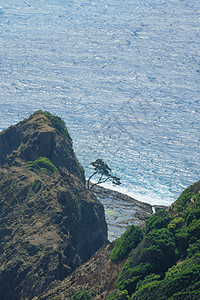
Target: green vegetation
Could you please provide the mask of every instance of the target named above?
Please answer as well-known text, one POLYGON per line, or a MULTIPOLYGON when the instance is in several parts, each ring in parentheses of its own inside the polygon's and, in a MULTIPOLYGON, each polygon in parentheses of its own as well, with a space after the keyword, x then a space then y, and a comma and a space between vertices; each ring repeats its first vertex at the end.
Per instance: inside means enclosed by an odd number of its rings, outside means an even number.
POLYGON ((93 298, 90 291, 86 290, 88 291, 83 291, 81 290, 77 292, 69 299, 74 300, 92 300, 93 298))
POLYGON ((105 299, 110 300, 127 300, 131 299, 129 295, 128 296, 128 291, 124 290, 125 291, 115 290, 105 299))
POLYGON ((35 180, 32 185, 32 190, 36 193, 40 190, 41 186, 41 181, 39 180, 35 180))
POLYGON ((163 228, 167 226, 170 220, 170 217, 168 212, 164 210, 159 210, 159 211, 151 216, 145 223, 146 231, 147 233, 152 230, 155 229, 159 229, 163 228))
POLYGON ((143 240, 138 246, 135 250, 133 249, 129 256, 127 261, 121 271, 118 277, 117 285, 116 287, 121 290, 127 289, 129 293, 132 293, 135 289, 140 280, 142 280, 148 275, 152 273, 156 273, 160 274, 164 272, 175 263, 176 259, 175 244, 174 238, 172 234, 165 228, 160 229, 155 229, 148 233, 143 240))
POLYGON ((111 253, 111 260, 116 261, 128 256, 128 258, 117 278, 116 289, 108 296, 107 300, 116 299, 152 300, 157 299, 161 300, 168 299, 172 300, 183 299, 200 299, 200 194, 188 187, 181 195, 175 203, 173 208, 168 211, 160 210, 148 219, 142 232, 137 231, 135 226, 129 228, 116 243, 111 253), (126 298, 120 298, 121 295, 126 298))
POLYGON ((181 217, 177 217, 173 219, 168 225, 168 229, 172 232, 174 232, 179 229, 184 225, 184 219, 181 217))
MULTIPOLYGON (((39 157, 37 160, 33 161, 28 161, 28 167, 31 171, 38 172, 43 172, 49 175, 53 174, 54 173, 59 173, 58 169, 56 167, 48 158, 44 157, 39 157)), ((36 183, 35 184, 36 186, 36 183)))
POLYGON ((53 127, 59 131, 59 132, 67 138, 71 140, 72 140, 70 135, 65 124, 65 123, 60 117, 56 116, 53 115, 46 111, 43 112, 43 113, 51 122, 53 127))
POLYGON ((167 271, 163 280, 156 279, 149 283, 143 282, 143 283, 132 296, 132 299, 144 299, 148 300, 161 299, 185 299, 185 297, 181 298, 180 296, 186 295, 191 297, 187 299, 199 299, 200 295, 200 253, 187 260, 179 264, 174 266, 167 271), (179 295, 179 298, 176 296, 179 295))
POLYGON ((200 198, 200 194, 195 192, 188 188, 187 189, 186 188, 175 203, 174 208, 174 210, 175 212, 180 214, 181 215, 185 215, 187 212, 190 213, 190 208, 195 204, 194 206, 196 207, 199 203, 200 198))
POLYGON ((132 225, 116 242, 114 247, 111 253, 110 258, 113 261, 117 261, 121 260, 127 256, 129 252, 137 246, 142 239, 143 237, 143 233, 141 229, 140 228, 133 225, 132 225))
POLYGON ((110 181, 115 185, 119 185, 121 184, 120 179, 112 174, 111 169, 102 159, 98 159, 90 164, 93 166, 94 170, 93 174, 89 177, 88 182, 88 189, 92 190, 93 186, 110 181), (101 175, 100 176, 97 182, 98 183, 95 183, 90 186, 89 186, 91 178, 97 174, 101 175))

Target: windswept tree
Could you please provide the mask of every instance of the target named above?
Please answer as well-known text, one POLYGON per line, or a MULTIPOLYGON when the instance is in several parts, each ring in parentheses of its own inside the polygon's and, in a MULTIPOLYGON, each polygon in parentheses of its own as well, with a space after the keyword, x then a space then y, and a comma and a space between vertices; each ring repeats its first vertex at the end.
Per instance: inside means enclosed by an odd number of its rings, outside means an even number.
POLYGON ((110 181, 115 185, 119 185, 121 184, 120 180, 121 179, 116 176, 113 175, 110 167, 101 159, 98 159, 90 164, 93 166, 94 170, 93 174, 89 177, 88 182, 88 188, 90 191, 93 187, 93 186, 110 181), (99 174, 99 178, 97 182, 90 185, 90 181, 92 177, 96 175, 97 174, 99 174))

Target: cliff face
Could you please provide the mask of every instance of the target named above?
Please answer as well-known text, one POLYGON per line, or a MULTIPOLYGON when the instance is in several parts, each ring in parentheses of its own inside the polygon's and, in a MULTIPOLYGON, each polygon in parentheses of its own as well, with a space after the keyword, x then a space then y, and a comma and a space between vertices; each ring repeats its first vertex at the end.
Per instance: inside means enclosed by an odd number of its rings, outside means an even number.
POLYGON ((0 133, 0 255, 0 299, 31 299, 42 292, 55 280, 62 280, 67 276, 78 266, 90 258, 93 253, 103 245, 107 243, 107 229, 103 207, 93 194, 88 191, 85 187, 84 173, 73 151, 71 139, 61 120, 49 114, 38 111, 29 118, 10 128, 0 133))

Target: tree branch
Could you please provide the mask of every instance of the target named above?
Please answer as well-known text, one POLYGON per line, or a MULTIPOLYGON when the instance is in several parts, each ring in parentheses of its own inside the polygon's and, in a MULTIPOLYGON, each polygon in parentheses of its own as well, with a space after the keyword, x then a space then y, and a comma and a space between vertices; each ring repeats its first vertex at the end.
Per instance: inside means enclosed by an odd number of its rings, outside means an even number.
POLYGON ((90 188, 89 189, 90 191, 93 187, 93 186, 103 183, 104 183, 110 179, 111 177, 108 178, 101 181, 102 182, 98 181, 97 183, 92 184, 90 188))
POLYGON ((90 189, 89 186, 90 180, 94 175, 98 173, 98 171, 94 172, 89 178, 87 184, 88 189, 90 189))

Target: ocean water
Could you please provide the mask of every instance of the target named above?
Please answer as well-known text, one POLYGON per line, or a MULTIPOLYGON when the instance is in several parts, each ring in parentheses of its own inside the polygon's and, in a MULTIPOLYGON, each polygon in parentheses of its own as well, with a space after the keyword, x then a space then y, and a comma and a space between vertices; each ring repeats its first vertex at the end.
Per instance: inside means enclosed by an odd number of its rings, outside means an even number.
POLYGON ((90 162, 98 158, 104 159, 121 180, 120 191, 133 196, 137 199, 154 204, 170 204, 176 199, 183 189, 199 179, 200 163, 200 114, 199 90, 200 86, 200 0, 122 0, 89 0, 26 0, 1 0, 0 5, 0 131, 18 122, 39 109, 46 110, 63 118, 72 137, 75 151, 86 172, 86 177, 91 174, 90 162))

